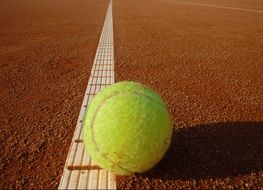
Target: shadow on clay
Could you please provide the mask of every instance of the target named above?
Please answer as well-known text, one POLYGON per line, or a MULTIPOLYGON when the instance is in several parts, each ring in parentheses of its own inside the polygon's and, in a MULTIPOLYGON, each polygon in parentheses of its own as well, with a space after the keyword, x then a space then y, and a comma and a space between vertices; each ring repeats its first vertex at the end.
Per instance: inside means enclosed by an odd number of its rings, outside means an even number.
POLYGON ((183 180, 192 179, 222 178, 231 177, 258 171, 263 169, 263 122, 227 122, 225 123, 215 123, 204 125, 200 125, 190 128, 179 129, 175 130, 170 148, 162 161, 150 171, 143 174, 136 174, 139 176, 152 179, 174 180, 179 179, 183 180))

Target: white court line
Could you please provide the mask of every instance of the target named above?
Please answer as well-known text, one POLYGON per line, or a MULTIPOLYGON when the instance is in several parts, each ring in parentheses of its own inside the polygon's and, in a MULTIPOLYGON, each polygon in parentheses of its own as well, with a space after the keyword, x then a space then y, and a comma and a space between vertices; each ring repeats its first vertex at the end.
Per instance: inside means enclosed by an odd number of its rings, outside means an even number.
POLYGON ((217 8, 226 9, 233 10, 244 11, 248 12, 263 13, 263 11, 262 10, 248 9, 241 8, 231 7, 220 6, 216 5, 206 4, 197 3, 187 2, 178 1, 170 0, 162 0, 164 1, 177 3, 182 4, 192 5, 206 7, 217 8))
POLYGON ((96 53, 90 77, 86 90, 81 108, 77 122, 76 128, 72 140, 62 176, 59 185, 59 189, 116 189, 115 176, 111 173, 107 171, 100 169, 95 165, 87 152, 83 143, 82 136, 83 136, 82 123, 85 112, 88 106, 95 94, 105 87, 114 83, 114 57, 113 34, 112 4, 112 1, 110 1, 108 8, 101 35, 98 47, 96 53))

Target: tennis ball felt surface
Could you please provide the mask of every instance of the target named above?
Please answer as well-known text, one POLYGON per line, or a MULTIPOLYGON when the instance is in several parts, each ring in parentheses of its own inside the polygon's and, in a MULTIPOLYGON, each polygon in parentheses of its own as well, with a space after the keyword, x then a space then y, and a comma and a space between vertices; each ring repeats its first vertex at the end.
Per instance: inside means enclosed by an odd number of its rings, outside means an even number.
POLYGON ((172 125, 170 115, 164 102, 159 95, 152 90, 139 83, 123 81, 112 85, 99 92, 93 99, 89 106, 84 119, 84 142, 87 150, 96 164, 103 168, 112 172, 118 175, 130 175, 134 173, 141 173, 150 169, 161 160, 170 145, 172 133, 172 125))

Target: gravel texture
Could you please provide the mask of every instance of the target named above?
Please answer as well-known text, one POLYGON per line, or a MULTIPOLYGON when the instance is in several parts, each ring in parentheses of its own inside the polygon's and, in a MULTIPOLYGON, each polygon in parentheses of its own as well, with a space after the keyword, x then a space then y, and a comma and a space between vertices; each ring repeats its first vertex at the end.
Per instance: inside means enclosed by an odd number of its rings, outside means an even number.
MULTIPOLYGON (((184 189, 188 188, 203 189, 218 189, 263 188, 263 182, 263 86, 263 41, 262 30, 263 13, 259 13, 180 4, 169 1, 159 0, 115 0, 113 4, 114 19, 115 61, 116 77, 117 81, 128 80, 138 81, 151 87, 159 93, 165 100, 172 115, 174 131, 173 142, 166 156, 155 168, 144 174, 138 174, 128 177, 117 177, 117 185, 119 189, 184 189)), ((222 1, 214 0, 209 3, 224 6, 228 6, 262 10, 263 3, 256 0, 222 1)), ((209 1, 196 1, 192 2, 205 3, 209 1)))
POLYGON ((64 1, 58 0, 8 0, 0 2, 0 83, 1 87, 0 94, 0 189, 10 188, 37 189, 57 189, 65 162, 88 79, 102 28, 108 4, 106 0, 95 1, 91 0, 68 0, 64 1))
MULTIPOLYGON (((259 189, 263 187, 263 75, 263 53, 262 26, 263 14, 250 12, 189 5, 163 0, 113 0, 116 77, 118 81, 131 80, 142 82, 157 91, 164 98, 172 115, 174 127, 174 134, 171 146, 166 156, 155 168, 144 174, 138 174, 128 177, 117 177, 117 185, 119 189, 183 189, 190 188, 259 189)), ((7 0, 0 2, 0 84, 0 189, 15 188, 41 188, 52 189, 57 188, 62 172, 85 90, 106 12, 108 1, 78 0, 37 0, 7 0)), ((262 10, 263 4, 258 0, 239 0, 235 1, 225 0, 187 0, 187 2, 202 3, 262 10)))

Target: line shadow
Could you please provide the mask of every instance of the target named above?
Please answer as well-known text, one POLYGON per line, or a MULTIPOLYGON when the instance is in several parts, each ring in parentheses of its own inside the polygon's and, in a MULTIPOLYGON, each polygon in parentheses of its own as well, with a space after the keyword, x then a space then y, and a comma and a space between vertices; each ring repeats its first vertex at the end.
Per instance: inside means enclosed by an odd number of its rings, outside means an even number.
POLYGON ((144 178, 173 180, 178 179, 184 180, 191 179, 224 178, 231 177, 258 171, 263 169, 263 122, 229 122, 227 123, 215 123, 204 125, 200 125, 190 128, 179 129, 175 130, 170 148, 162 161, 158 165, 148 172, 143 174, 136 174, 144 178))

